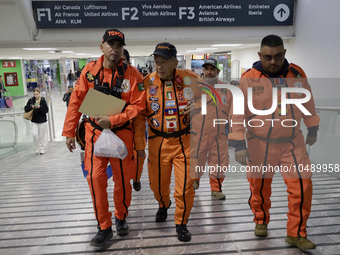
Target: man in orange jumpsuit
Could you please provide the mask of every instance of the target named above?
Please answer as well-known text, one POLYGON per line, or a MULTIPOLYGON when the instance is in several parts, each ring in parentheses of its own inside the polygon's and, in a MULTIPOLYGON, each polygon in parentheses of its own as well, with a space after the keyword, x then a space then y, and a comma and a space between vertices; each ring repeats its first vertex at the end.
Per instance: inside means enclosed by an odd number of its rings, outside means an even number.
MULTIPOLYGON (((176 68, 178 63, 176 56, 177 51, 174 45, 164 42, 157 45, 153 54, 156 72, 150 74, 144 78, 144 86, 146 90, 146 115, 148 122, 149 129, 148 142, 149 153, 148 164, 148 169, 150 185, 156 199, 159 203, 159 208, 156 214, 156 222, 164 222, 167 218, 167 211, 171 204, 170 195, 170 187, 172 167, 174 167, 175 181, 175 191, 174 195, 176 204, 175 217, 176 230, 179 241, 191 241, 191 235, 187 228, 187 223, 194 200, 194 196, 193 179, 190 178, 190 108, 188 106, 194 95, 190 85, 192 81, 198 77, 195 73, 189 70, 181 70, 176 68)), ((145 125, 145 119, 141 119, 139 125, 145 125)))
MULTIPOLYGON (((135 191, 140 191, 141 187, 140 179, 143 171, 144 162, 146 157, 144 150, 146 146, 145 128, 144 130, 140 130, 140 127, 135 124, 139 122, 133 121, 134 133, 134 160, 136 164, 136 173, 133 179, 133 187, 135 191)), ((136 67, 132 66, 131 66, 130 59, 130 55, 129 53, 125 48, 122 57, 123 62, 129 65, 134 69, 139 73, 138 69, 136 67)), ((143 78, 144 77, 140 74, 141 78, 143 78)))
MULTIPOLYGON (((193 128, 196 134, 197 156, 198 164, 200 170, 198 174, 198 178, 194 183, 194 188, 199 189, 199 180, 206 170, 205 166, 208 158, 208 166, 212 167, 209 172, 211 191, 211 195, 215 198, 222 200, 226 198, 222 191, 222 183, 224 179, 224 174, 218 170, 216 166, 224 167, 223 166, 228 167, 229 162, 227 137, 222 126, 219 125, 213 126, 214 119, 228 119, 229 109, 230 109, 231 93, 224 89, 214 89, 219 95, 213 95, 215 100, 211 98, 207 103, 207 115, 196 114, 193 118, 193 128), (222 101, 222 105, 218 99, 219 97, 222 101)), ((202 66, 203 68, 204 79, 206 83, 213 87, 218 83, 223 84, 223 82, 218 80, 217 77, 220 71, 218 68, 218 63, 216 59, 207 59, 202 66)))
MULTIPOLYGON (((317 139, 317 132, 320 119, 315 110, 314 100, 304 71, 298 66, 288 62, 285 58, 285 51, 281 37, 274 35, 269 35, 262 39, 259 55, 260 61, 254 63, 253 68, 243 74, 239 86, 245 96, 245 102, 248 102, 247 89, 252 87, 252 97, 254 109, 263 110, 271 109, 273 102, 276 98, 273 97, 274 88, 277 88, 277 105, 274 105, 274 112, 268 115, 257 115, 249 110, 249 104, 245 104, 245 115, 235 115, 232 105, 230 113, 230 122, 231 132, 229 136, 230 143, 235 147, 235 159, 240 163, 245 165, 248 156, 248 166, 251 170, 246 172, 250 186, 251 195, 249 199, 249 204, 254 214, 255 230, 255 235, 267 237, 267 226, 270 220, 269 210, 271 206, 271 182, 275 171, 280 171, 287 186, 289 206, 286 242, 301 249, 315 249, 315 244, 307 239, 306 225, 311 209, 312 192, 311 165, 302 133, 300 129, 301 117, 308 128, 306 144, 313 145, 317 139), (301 105, 309 112, 304 112, 294 104, 287 104, 285 116, 283 105, 281 108, 281 91, 288 87, 297 87, 310 91, 311 99, 301 105), (247 135, 248 151, 244 139, 245 125, 247 129, 247 135)), ((286 98, 297 100, 304 97, 304 93, 296 92, 289 92, 282 100, 286 98)))
MULTIPOLYGON (((106 170, 109 160, 112 168, 114 185, 115 220, 117 235, 123 235, 128 234, 129 230, 126 220, 131 199, 132 188, 130 182, 135 173, 135 164, 133 160, 133 128, 131 122, 135 117, 145 109, 145 93, 141 77, 134 69, 123 63, 121 58, 123 45, 125 45, 125 38, 123 33, 115 29, 110 29, 105 32, 100 48, 103 54, 97 61, 91 62, 85 66, 72 94, 64 124, 63 135, 67 137, 66 142, 68 149, 72 152, 75 147, 75 130, 81 115, 78 110, 90 88, 112 95, 126 101, 126 105, 121 113, 113 116, 99 116, 95 118, 90 118, 89 122, 85 124, 85 168, 88 172, 87 178, 92 197, 95 215, 97 221, 100 226, 99 232, 92 239, 90 245, 99 246, 105 243, 108 239, 112 237, 111 218, 112 214, 109 210, 109 204, 107 198, 107 179, 106 170), (122 160, 115 158, 98 157, 94 155, 94 146, 101 132, 105 128, 110 128, 125 144, 129 154, 122 160)), ((93 102, 99 104, 102 102, 93 102)), ((107 107, 103 105, 100 107, 107 107)))

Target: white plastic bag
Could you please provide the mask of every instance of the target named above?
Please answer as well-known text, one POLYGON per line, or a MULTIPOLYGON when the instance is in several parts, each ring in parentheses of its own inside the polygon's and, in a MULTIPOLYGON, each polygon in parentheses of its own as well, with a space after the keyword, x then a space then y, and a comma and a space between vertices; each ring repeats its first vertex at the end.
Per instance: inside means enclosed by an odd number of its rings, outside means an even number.
POLYGON ((123 159, 128 155, 127 149, 123 141, 115 134, 109 129, 104 129, 97 140, 94 146, 94 155, 98 157, 109 157, 123 159))

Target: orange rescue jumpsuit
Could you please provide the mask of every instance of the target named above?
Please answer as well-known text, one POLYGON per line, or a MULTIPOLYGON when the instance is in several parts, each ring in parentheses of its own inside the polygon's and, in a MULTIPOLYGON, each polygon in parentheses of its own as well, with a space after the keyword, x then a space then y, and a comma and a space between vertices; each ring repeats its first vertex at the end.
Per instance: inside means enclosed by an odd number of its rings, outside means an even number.
MULTIPOLYGON (((136 119, 131 123, 133 124, 134 132, 134 161, 136 165, 136 173, 133 179, 135 183, 136 182, 140 182, 141 175, 142 175, 145 158, 142 158, 137 155, 137 151, 140 150, 144 150, 146 146, 145 129, 145 125, 143 130, 137 125, 138 121, 136 121, 136 119)), ((138 72, 141 78, 142 79, 144 78, 143 77, 135 66, 130 66, 138 72)), ((138 118, 139 116, 145 120, 145 115, 139 115, 135 118, 138 118)))
MULTIPOLYGON (((227 136, 223 125, 217 125, 213 126, 214 119, 223 119, 228 120, 231 101, 231 93, 226 90, 228 89, 216 89, 222 102, 222 105, 215 94, 216 106, 214 102, 207 94, 207 114, 203 115, 199 113, 194 116, 192 120, 192 126, 196 136, 196 146, 198 165, 200 170, 198 174, 198 180, 207 170, 205 166, 208 158, 208 166, 215 167, 214 170, 209 172, 211 191, 215 191, 222 192, 222 183, 224 179, 224 175, 222 171, 217 171, 217 166, 224 167, 222 166, 228 167, 229 163, 228 148, 227 136)), ((223 84, 225 83, 217 79, 217 83, 223 84)))
MULTIPOLYGON (((321 118, 316 114, 313 95, 308 102, 303 105, 312 115, 305 115, 293 104, 287 104, 287 115, 281 115, 281 87, 298 87, 306 89, 311 92, 305 73, 300 67, 294 64, 289 64, 285 60, 287 67, 286 74, 275 78, 268 78, 268 76, 254 67, 243 75, 240 81, 240 87, 245 97, 245 115, 233 115, 233 106, 231 107, 230 116, 230 121, 238 124, 230 123, 231 131, 229 135, 229 140, 244 140, 245 127, 241 123, 246 120, 247 130, 248 149, 250 157, 247 164, 249 167, 256 166, 280 166, 284 169, 281 173, 287 186, 289 213, 288 211, 287 234, 293 237, 306 237, 307 233, 306 229, 306 225, 311 209, 312 189, 311 172, 306 169, 310 167, 310 161, 307 152, 302 133, 300 129, 301 118, 303 118, 307 127, 317 127, 321 118), (247 88, 251 86, 253 90, 252 95, 254 108, 259 110, 266 109, 270 109, 272 105, 272 91, 273 87, 278 87, 278 105, 272 114, 263 116, 255 115, 248 109, 247 102, 247 88), (284 125, 289 127, 284 127, 281 121, 293 119, 298 123, 295 127, 293 121, 285 121, 284 125), (250 127, 263 125, 259 120, 262 120, 264 124, 262 127, 250 127), (277 119, 278 121, 269 121, 265 119, 277 119), (247 124, 249 120, 256 120, 249 124, 247 124), (300 168, 301 172, 296 169, 300 168)), ((271 182, 275 171, 261 172, 251 171, 246 173, 250 186, 251 195, 248 202, 254 214, 254 222, 258 224, 268 224, 270 220, 269 210, 271 206, 270 195, 271 197, 271 182)), ((304 94, 296 93, 288 93, 288 98, 305 98, 304 94)))
POLYGON ((136 173, 133 179, 135 183, 136 182, 140 182, 141 175, 142 175, 145 158, 142 158, 137 155, 137 151, 140 150, 144 150, 146 146, 145 129, 145 125, 142 127, 137 124, 141 123, 137 119, 141 117, 144 122, 145 122, 145 114, 139 114, 133 122, 134 132, 134 159, 136 166, 136 173))
MULTIPOLYGON (((194 201, 195 192, 193 186, 193 179, 190 178, 190 155, 191 151, 190 142, 190 120, 187 116, 182 114, 194 96, 193 92, 190 87, 191 81, 199 77, 194 72, 187 70, 176 69, 173 81, 162 81, 155 72, 149 75, 144 78, 144 84, 146 92, 146 115, 149 127, 148 142, 149 155, 148 156, 148 167, 150 186, 160 207, 169 207, 170 203, 170 187, 172 167, 174 167, 175 181, 175 191, 174 195, 176 204, 175 217, 175 225, 186 224, 194 201)), ((139 125, 145 125, 145 119, 141 119, 139 125)))
MULTIPOLYGON (((106 169, 109 160, 112 168, 114 185, 114 193, 115 215, 118 219, 122 220, 126 218, 128 214, 128 210, 131 200, 132 187, 129 181, 134 177, 136 168, 133 159, 133 127, 130 121, 145 109, 145 93, 141 77, 135 70, 121 62, 115 70, 103 67, 103 63, 104 55, 96 61, 91 62, 85 66, 72 94, 64 123, 63 136, 70 137, 75 137, 75 129, 81 115, 78 110, 87 93, 90 88, 98 87, 102 88, 106 86, 110 87, 110 94, 125 100, 126 104, 121 114, 109 116, 111 123, 111 127, 119 138, 123 140, 128 150, 128 154, 124 160, 113 158, 98 157, 94 155, 93 151, 95 143, 101 133, 101 129, 96 121, 90 118, 91 122, 85 123, 85 138, 86 142, 85 151, 85 168, 88 172, 87 179, 92 197, 95 215, 98 222, 102 230, 109 228, 112 224, 111 218, 112 214, 109 210, 109 205, 107 197, 107 180, 106 169)), ((99 104, 101 102, 93 102, 99 104)))

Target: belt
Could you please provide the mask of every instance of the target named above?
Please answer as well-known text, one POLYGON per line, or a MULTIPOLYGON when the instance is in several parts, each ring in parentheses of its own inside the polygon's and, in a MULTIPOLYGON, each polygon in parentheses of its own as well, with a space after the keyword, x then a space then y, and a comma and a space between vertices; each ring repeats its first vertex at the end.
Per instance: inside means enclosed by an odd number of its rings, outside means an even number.
POLYGON ((264 138, 256 135, 251 132, 252 131, 247 130, 251 136, 252 136, 260 140, 271 143, 275 143, 276 144, 288 142, 294 139, 295 136, 289 137, 280 137, 276 139, 268 138, 264 138))
MULTIPOLYGON (((130 125, 130 121, 127 122, 121 126, 113 128, 113 129, 110 130, 115 133, 117 131, 119 131, 123 129, 128 129, 130 128, 126 128, 130 125)), ((103 128, 101 127, 97 124, 90 118, 89 121, 93 127, 99 129, 97 130, 103 131, 103 128)))
POLYGON ((190 126, 187 127, 179 131, 171 133, 167 133, 159 131, 155 129, 150 126, 149 125, 150 130, 155 134, 157 135, 155 136, 160 136, 166 138, 171 138, 169 137, 176 138, 177 138, 181 136, 190 132, 190 126))

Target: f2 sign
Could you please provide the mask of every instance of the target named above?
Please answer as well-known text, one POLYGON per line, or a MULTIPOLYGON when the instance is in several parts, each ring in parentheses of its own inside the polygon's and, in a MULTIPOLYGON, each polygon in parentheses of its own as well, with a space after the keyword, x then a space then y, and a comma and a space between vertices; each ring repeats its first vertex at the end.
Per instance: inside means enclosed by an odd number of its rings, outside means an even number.
MULTIPOLYGON (((294 104, 306 115, 312 115, 302 104, 309 101, 311 97, 311 93, 306 89, 302 88, 285 87, 281 89, 281 115, 286 115, 286 104, 294 104), (287 93, 303 93, 307 96, 304 98, 287 99, 286 96, 287 93)), ((229 90, 232 94, 233 98, 233 115, 244 115, 244 95, 241 89, 233 85, 221 84, 215 84, 215 88, 225 88, 229 90)), ((273 97, 271 109, 266 110, 258 110, 254 108, 253 103, 253 98, 252 96, 253 94, 251 86, 247 91, 248 105, 249 110, 254 114, 259 115, 267 115, 271 114, 276 111, 277 105, 277 88, 273 88, 273 92, 272 99, 273 97)), ((201 114, 206 116, 207 109, 206 98, 206 94, 202 94, 201 97, 202 98, 201 103, 201 114)))

